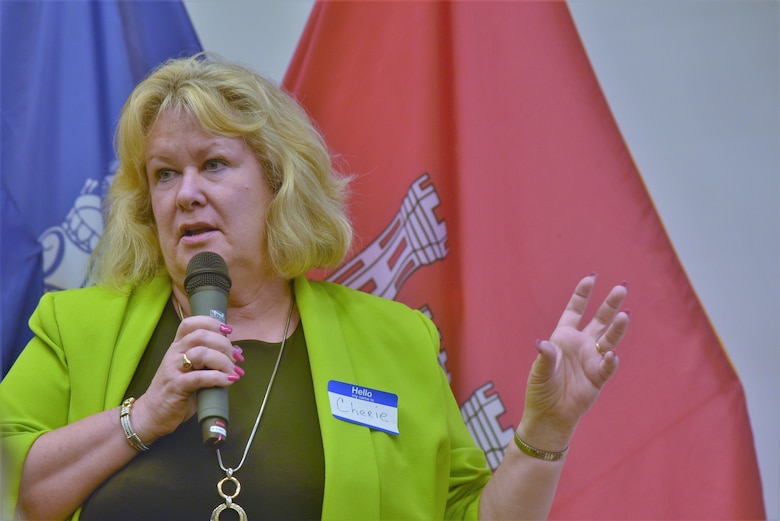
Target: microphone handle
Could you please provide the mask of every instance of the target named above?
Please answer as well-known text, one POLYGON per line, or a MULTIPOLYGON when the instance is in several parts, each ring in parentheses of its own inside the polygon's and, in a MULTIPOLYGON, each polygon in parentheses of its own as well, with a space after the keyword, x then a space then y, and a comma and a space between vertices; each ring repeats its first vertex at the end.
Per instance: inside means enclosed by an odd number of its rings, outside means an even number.
MULTIPOLYGON (((203 442, 206 446, 217 447, 225 443, 227 436, 227 430, 229 418, 228 390, 224 387, 200 388, 197 393, 198 401, 198 421, 201 426, 203 442)), ((192 314, 210 316, 225 324, 228 295, 220 288, 213 286, 204 286, 194 290, 189 297, 189 301, 192 314)))

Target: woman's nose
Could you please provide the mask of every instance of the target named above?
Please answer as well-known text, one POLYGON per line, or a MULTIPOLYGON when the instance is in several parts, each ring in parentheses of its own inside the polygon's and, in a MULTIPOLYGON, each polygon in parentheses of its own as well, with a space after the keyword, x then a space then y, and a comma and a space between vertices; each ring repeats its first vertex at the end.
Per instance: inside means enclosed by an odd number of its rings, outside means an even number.
POLYGON ((189 209, 195 206, 201 206, 205 204, 205 194, 202 185, 202 179, 196 168, 186 168, 182 173, 179 188, 177 194, 177 203, 180 208, 189 209))

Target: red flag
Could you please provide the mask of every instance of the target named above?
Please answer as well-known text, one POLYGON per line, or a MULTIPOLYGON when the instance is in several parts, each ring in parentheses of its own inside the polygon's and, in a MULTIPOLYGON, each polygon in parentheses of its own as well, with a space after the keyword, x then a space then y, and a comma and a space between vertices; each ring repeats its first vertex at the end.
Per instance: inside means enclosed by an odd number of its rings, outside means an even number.
POLYGON ((356 175, 351 206, 357 237, 353 258, 328 278, 426 310, 442 332, 442 359, 471 432, 496 467, 522 413, 526 375, 536 354, 534 341, 549 336, 577 280, 592 271, 599 271, 596 299, 601 300, 609 287, 625 278, 630 284, 631 328, 620 349, 621 368, 576 433, 550 517, 561 519, 759 519, 765 517, 758 466, 742 386, 684 273, 606 103, 564 2, 326 2, 316 3, 286 77, 284 85, 302 101, 320 127, 342 170, 356 175))

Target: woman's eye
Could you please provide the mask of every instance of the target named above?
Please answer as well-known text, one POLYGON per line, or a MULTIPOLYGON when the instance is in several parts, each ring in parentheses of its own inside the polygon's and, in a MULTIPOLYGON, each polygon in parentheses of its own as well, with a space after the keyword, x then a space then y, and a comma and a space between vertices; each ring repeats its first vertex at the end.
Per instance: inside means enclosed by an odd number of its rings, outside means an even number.
POLYGON ((217 171, 225 165, 224 161, 216 159, 212 159, 204 162, 204 169, 207 171, 217 171))
POLYGON ((174 172, 171 170, 162 169, 157 171, 157 177, 159 181, 166 181, 170 179, 174 176, 174 172))

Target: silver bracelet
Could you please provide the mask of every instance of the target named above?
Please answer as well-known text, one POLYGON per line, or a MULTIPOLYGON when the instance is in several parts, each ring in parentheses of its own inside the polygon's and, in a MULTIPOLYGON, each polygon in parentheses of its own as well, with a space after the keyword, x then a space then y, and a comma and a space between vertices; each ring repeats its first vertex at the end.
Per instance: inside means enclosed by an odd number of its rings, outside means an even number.
POLYGON ((540 450, 529 445, 520 438, 516 431, 514 436, 515 442, 519 449, 524 453, 535 458, 547 461, 557 461, 564 457, 568 450, 568 447, 559 452, 552 452, 540 450))
POLYGON ((130 446, 139 452, 148 451, 149 447, 143 443, 138 435, 133 429, 130 420, 130 412, 135 399, 131 397, 123 401, 120 410, 120 423, 123 429, 127 441, 130 446))

